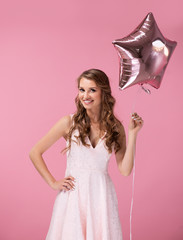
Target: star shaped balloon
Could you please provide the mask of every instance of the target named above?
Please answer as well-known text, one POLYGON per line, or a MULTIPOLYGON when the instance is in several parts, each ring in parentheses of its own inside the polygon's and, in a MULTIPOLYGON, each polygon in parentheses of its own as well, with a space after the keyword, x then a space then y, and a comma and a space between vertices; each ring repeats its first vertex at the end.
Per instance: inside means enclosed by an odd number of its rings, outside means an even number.
POLYGON ((119 84, 119 89, 124 89, 136 84, 140 84, 145 91, 149 93, 151 91, 146 89, 142 86, 145 82, 157 89, 159 88, 166 68, 170 58, 177 44, 177 42, 169 40, 163 36, 158 27, 152 13, 148 13, 144 19, 133 32, 124 38, 118 39, 112 42, 118 53, 120 63, 119 84))

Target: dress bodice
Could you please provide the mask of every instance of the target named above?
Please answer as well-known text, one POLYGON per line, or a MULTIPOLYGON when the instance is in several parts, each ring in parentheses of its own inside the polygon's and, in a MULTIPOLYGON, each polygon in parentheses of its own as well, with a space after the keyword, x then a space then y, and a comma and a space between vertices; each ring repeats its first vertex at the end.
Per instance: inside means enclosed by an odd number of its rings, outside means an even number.
MULTIPOLYGON (((67 167, 69 168, 73 167, 71 168, 90 169, 94 169, 102 171, 107 171, 109 160, 112 154, 113 153, 109 153, 105 144, 105 133, 102 138, 100 138, 95 148, 92 145, 88 137, 85 138, 87 144, 89 144, 89 147, 85 146, 81 143, 81 141, 78 142, 76 136, 80 135, 79 134, 79 130, 75 129, 71 137, 71 147, 67 152, 67 167)), ((68 145, 68 140, 67 142, 67 147, 68 145)))

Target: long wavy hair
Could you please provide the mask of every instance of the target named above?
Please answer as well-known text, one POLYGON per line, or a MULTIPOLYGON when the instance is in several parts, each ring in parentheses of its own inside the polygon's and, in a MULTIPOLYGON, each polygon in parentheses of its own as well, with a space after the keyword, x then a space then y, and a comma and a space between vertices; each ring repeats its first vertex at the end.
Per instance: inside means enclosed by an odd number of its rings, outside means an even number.
MULTIPOLYGON (((106 146, 109 153, 112 153, 112 147, 114 146, 115 153, 120 150, 121 144, 119 141, 119 136, 120 132, 119 128, 122 124, 114 115, 113 110, 116 100, 111 94, 111 89, 108 76, 102 71, 98 69, 90 69, 83 72, 77 79, 78 89, 80 86, 80 79, 84 78, 95 81, 96 85, 101 89, 101 101, 100 124, 100 131, 105 131, 106 133, 104 137, 106 146)), ((90 119, 87 114, 86 110, 80 101, 78 95, 75 97, 75 102, 77 109, 73 116, 73 123, 67 136, 67 141, 69 141, 69 145, 60 152, 69 150, 71 147, 71 138, 72 134, 76 128, 79 132, 79 136, 75 136, 79 142, 80 140, 85 147, 91 146, 86 143, 86 138, 90 133, 90 119)))

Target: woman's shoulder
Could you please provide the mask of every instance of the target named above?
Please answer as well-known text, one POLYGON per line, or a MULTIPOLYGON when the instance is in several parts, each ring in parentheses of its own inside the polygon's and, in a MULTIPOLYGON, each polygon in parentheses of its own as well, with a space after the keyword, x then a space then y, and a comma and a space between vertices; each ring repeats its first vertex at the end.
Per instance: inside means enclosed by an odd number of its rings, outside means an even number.
POLYGON ((71 125, 72 125, 73 117, 74 114, 70 113, 70 114, 64 116, 60 119, 65 125, 67 127, 70 129, 71 125))
POLYGON ((67 114, 69 115, 62 116, 59 120, 57 124, 58 124, 58 131, 64 131, 63 137, 66 139, 66 137, 69 132, 72 125, 73 124, 72 117, 74 114, 67 114))
POLYGON ((121 137, 122 135, 122 138, 125 134, 125 129, 122 121, 118 120, 117 123, 117 127, 120 134, 121 137))
POLYGON ((69 131, 71 126, 72 126, 72 118, 73 114, 70 114, 63 116, 59 119, 57 123, 59 127, 60 126, 62 128, 63 128, 67 131, 69 131))
POLYGON ((120 135, 119 138, 121 142, 124 138, 126 138, 125 128, 124 127, 122 123, 121 124, 119 127, 119 133, 120 135))

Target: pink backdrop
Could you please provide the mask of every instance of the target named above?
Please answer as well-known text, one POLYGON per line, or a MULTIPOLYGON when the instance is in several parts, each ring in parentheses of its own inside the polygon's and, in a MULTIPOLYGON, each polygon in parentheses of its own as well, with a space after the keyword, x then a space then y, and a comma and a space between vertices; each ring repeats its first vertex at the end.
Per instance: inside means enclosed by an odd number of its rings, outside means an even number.
MULTIPOLYGON (((112 91, 117 103, 115 109, 116 114, 123 123, 127 132, 132 105, 135 101, 135 110, 144 120, 144 126, 137 137, 135 184, 133 212, 132 219, 132 232, 133 240, 183 240, 183 213, 182 208, 183 194, 182 121, 183 117, 182 94, 183 81, 181 76, 183 47, 183 25, 182 0, 167 1, 163 0, 115 1, 45 1, 41 0, 25 1, 21 0, 11 1, 1 2, 0 15, 0 73, 1 85, 0 89, 1 129, 1 164, 0 185, 1 193, 0 216, 1 225, 0 240, 40 240, 45 238, 50 222, 54 201, 57 193, 48 186, 37 172, 29 158, 28 154, 31 148, 51 127, 59 118, 75 111, 74 99, 77 93, 76 78, 81 72, 89 68, 98 68, 104 71, 110 76, 112 91), (127 35, 141 22, 148 12, 152 12, 164 36, 172 40, 176 40, 178 44, 167 67, 161 86, 158 90, 150 88, 153 94, 149 95, 142 91, 137 95, 138 85, 122 91, 118 91, 118 58, 117 53, 112 44, 113 40, 127 35)), ((130 208, 132 192, 132 173, 128 178, 119 174, 114 156, 112 156, 109 166, 109 173, 115 185, 118 197, 120 216, 124 240, 129 239, 130 225, 130 208)), ((48 167, 57 180, 64 177, 66 162, 66 156, 59 153, 65 145, 64 139, 59 139, 43 156, 48 167)))

